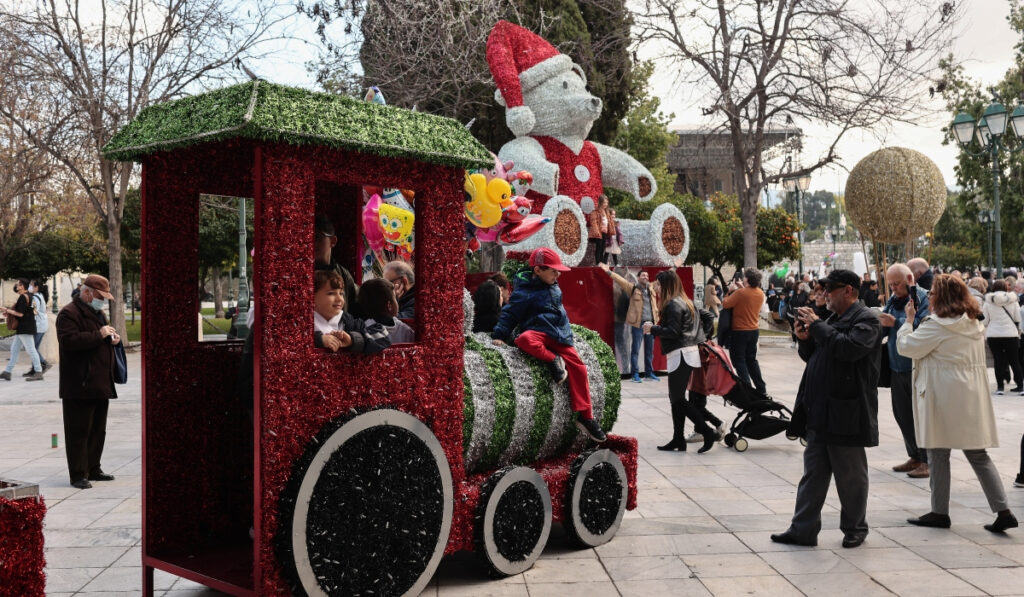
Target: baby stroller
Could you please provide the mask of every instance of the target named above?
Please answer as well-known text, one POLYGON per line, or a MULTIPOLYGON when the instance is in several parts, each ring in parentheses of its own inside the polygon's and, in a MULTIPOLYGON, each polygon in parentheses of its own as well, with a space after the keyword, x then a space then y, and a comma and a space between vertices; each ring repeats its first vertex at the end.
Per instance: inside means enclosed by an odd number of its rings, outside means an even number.
MULTIPOLYGON (((700 343, 699 348, 702 366, 701 370, 692 373, 689 389, 707 395, 718 395, 740 410, 723 440, 726 445, 744 453, 749 447, 748 439, 762 440, 786 431, 792 418, 792 412, 787 406, 759 393, 749 384, 739 381, 726 350, 716 343, 700 343)), ((792 441, 798 438, 786 436, 792 441)), ((807 444, 801 437, 801 444, 807 444)))

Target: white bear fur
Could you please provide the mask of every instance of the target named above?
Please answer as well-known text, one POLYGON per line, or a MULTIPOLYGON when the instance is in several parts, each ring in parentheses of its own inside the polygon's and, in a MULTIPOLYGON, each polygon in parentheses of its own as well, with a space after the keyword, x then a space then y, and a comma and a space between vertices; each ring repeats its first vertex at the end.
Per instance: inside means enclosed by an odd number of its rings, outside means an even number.
MULTIPOLYGON (((507 110, 506 118, 513 133, 517 138, 504 145, 499 152, 499 160, 504 161, 513 160, 519 169, 529 171, 533 176, 533 184, 527 187, 550 197, 558 194, 559 165, 548 161, 541 146, 533 137, 542 136, 554 137, 578 154, 594 122, 601 115, 602 101, 587 91, 585 75, 578 65, 571 63, 571 70, 563 68, 568 57, 560 55, 550 68, 545 68, 535 76, 532 68, 520 75, 521 83, 525 77, 530 86, 523 84, 523 101, 533 118, 532 128, 526 129, 530 119, 517 107, 507 110)), ((649 170, 623 151, 594 142, 602 163, 602 185, 630 192, 640 201, 650 200, 657 191, 657 184, 649 170), (639 178, 648 179, 651 190, 645 195, 640 195, 639 178)), ((499 90, 494 94, 500 106, 505 104, 499 90)), ((553 58, 540 64, 546 66, 553 58)))

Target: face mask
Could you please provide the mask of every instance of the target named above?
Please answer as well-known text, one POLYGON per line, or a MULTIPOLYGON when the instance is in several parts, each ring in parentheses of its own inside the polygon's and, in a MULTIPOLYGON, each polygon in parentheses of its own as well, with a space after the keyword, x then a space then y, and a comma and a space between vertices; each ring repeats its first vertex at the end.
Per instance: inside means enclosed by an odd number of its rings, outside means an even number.
POLYGON ((32 293, 36 293, 37 292, 37 288, 34 286, 29 286, 28 290, 32 293))
POLYGON ((103 309, 105 305, 105 300, 98 298, 94 298, 90 304, 93 309, 98 311, 103 309))

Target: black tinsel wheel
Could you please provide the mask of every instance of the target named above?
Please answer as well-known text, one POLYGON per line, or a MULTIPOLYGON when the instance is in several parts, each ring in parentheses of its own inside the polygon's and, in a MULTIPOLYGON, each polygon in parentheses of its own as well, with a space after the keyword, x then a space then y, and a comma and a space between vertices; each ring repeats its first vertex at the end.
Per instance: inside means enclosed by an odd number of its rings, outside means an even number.
POLYGON ((571 465, 566 502, 566 528, 572 540, 583 547, 594 547, 610 541, 619 528, 626 507, 628 484, 624 466, 618 456, 610 450, 604 449, 581 454, 571 465))
POLYGON ((497 576, 507 576, 520 573, 530 568, 539 557, 547 542, 550 533, 552 520, 552 505, 549 491, 542 477, 535 470, 525 467, 508 467, 492 474, 481 488, 481 493, 474 520, 474 541, 476 550, 492 575, 497 576))
POLYGON ((450 468, 443 449, 430 429, 413 416, 391 409, 377 409, 333 422, 314 438, 296 466, 296 475, 281 498, 282 520, 278 551, 296 593, 313 596, 358 595, 419 595, 433 576, 447 545, 453 514, 453 487, 450 468))

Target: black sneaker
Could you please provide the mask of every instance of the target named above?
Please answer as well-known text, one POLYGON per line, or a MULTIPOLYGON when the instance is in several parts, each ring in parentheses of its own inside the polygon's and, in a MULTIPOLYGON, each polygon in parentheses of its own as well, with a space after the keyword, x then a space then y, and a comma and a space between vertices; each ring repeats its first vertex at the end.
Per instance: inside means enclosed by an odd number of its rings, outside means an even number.
POLYGON ((42 365, 42 372, 45 373, 50 369, 52 368, 52 364, 51 364, 47 362, 43 362, 42 365))
POLYGON ((11 380, 12 378, 10 373, 6 371, 2 371, 4 372, 0 372, 0 380, 12 381, 11 380))
POLYGON ((36 381, 45 379, 42 372, 33 372, 30 376, 25 377, 25 381, 36 381))
POLYGON ((1024 487, 1024 475, 1018 473, 1014 481, 1014 487, 1020 488, 1024 487))
POLYGON ((598 443, 602 443, 607 440, 607 436, 594 418, 584 419, 578 416, 576 422, 577 428, 584 433, 594 441, 598 443))
POLYGON ((548 363, 549 370, 553 381, 557 384, 561 384, 567 379, 568 375, 562 357, 556 356, 554 360, 548 363))
POLYGON ((22 377, 28 377, 34 374, 35 372, 35 370, 31 368, 29 370, 22 374, 22 377))

